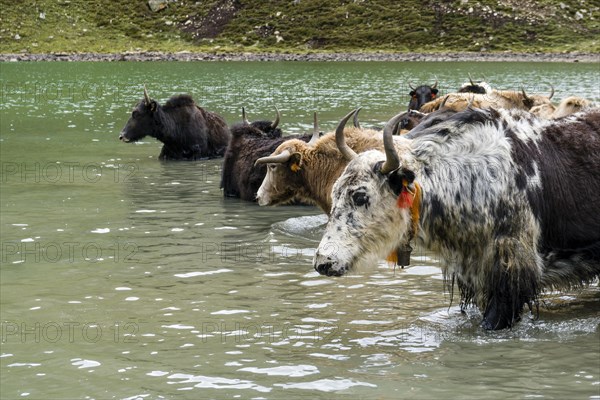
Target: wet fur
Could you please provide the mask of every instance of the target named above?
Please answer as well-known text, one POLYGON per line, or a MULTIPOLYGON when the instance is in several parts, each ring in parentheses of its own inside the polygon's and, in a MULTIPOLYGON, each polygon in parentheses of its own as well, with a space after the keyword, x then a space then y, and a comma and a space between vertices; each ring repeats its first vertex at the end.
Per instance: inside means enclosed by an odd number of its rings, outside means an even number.
MULTIPOLYGON (((331 207, 331 190, 335 181, 341 174, 347 162, 337 148, 334 133, 329 133, 324 135, 311 147, 301 140, 293 140, 287 141, 278 147, 272 154, 276 155, 286 151, 297 155, 287 163, 273 165, 265 178, 258 192, 259 203, 263 201, 262 205, 272 205, 285 204, 294 200, 304 203, 318 205, 325 213, 329 214, 331 207), (297 171, 292 171, 291 165, 296 162, 299 168, 297 171)), ((382 149, 383 145, 381 133, 373 130, 362 130, 358 128, 346 128, 345 132, 347 144, 357 152, 375 148, 382 149)))
POLYGON ((219 157, 223 155, 230 136, 229 129, 223 118, 198 106, 190 95, 179 95, 171 98, 162 107, 153 99, 149 105, 143 100, 138 103, 131 118, 127 122, 122 132, 122 136, 126 137, 129 141, 137 141, 146 136, 151 136, 162 142, 163 146, 159 155, 160 160, 194 160, 219 157))
POLYGON ((257 192, 266 174, 267 165, 254 165, 258 158, 270 155, 276 148, 286 141, 295 139, 307 142, 312 138, 310 134, 281 137, 281 130, 277 129, 274 133, 270 128, 271 121, 258 121, 249 125, 239 124, 231 127, 232 136, 224 156, 222 173, 221 186, 225 197, 235 197, 250 201, 255 201, 257 192))
MULTIPOLYGON (((499 329, 512 326, 521 316, 523 305, 534 303, 543 288, 563 289, 586 284, 600 276, 600 145, 600 111, 579 114, 556 121, 542 121, 523 111, 467 109, 429 127, 417 127, 406 142, 395 142, 401 161, 401 170, 412 170, 423 191, 419 238, 424 246, 439 253, 444 261, 443 270, 448 282, 457 281, 463 305, 475 303, 485 314, 481 325, 487 329, 499 329)), ((335 275, 350 268, 356 260, 371 252, 384 257, 407 231, 406 211, 394 207, 396 178, 372 172, 385 157, 381 152, 372 151, 362 154, 350 163, 334 187, 334 200, 331 218, 315 257, 315 268, 321 273, 335 275), (369 209, 352 206, 355 190, 366 190, 371 198, 369 209), (333 243, 340 248, 338 253, 325 255, 321 249, 333 243), (347 221, 351 213, 354 225, 347 221)))
POLYGON ((444 102, 445 107, 452 109, 457 112, 466 110, 469 105, 476 108, 487 108, 491 107, 495 108, 514 109, 528 110, 535 106, 550 103, 550 99, 546 96, 540 95, 529 95, 526 99, 521 92, 496 90, 492 89, 489 93, 484 94, 468 93, 452 93, 436 99, 422 105, 419 110, 424 113, 429 113, 438 110, 444 102))

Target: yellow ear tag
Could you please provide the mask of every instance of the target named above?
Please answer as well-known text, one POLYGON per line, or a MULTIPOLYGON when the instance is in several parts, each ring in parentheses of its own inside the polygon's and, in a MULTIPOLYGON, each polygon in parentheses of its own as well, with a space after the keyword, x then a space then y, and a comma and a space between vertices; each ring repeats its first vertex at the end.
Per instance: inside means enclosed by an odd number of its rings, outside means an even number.
POLYGON ((300 170, 300 166, 296 163, 293 163, 290 167, 290 169, 294 172, 296 172, 300 170))

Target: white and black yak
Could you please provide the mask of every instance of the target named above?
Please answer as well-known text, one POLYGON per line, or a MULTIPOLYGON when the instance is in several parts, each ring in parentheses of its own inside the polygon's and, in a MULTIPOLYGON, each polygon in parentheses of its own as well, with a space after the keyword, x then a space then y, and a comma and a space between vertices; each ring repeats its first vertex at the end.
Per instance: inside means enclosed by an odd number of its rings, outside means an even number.
POLYGON ((138 103, 120 134, 119 139, 125 142, 134 142, 140 140, 146 136, 152 136, 164 144, 159 156, 159 160, 195 160, 222 157, 230 137, 229 129, 223 118, 217 114, 206 110, 196 104, 190 95, 178 95, 172 97, 162 106, 148 96, 146 89, 144 87, 144 99, 138 103))
POLYGON ((435 124, 423 123, 405 137, 391 138, 399 119, 393 117, 384 128, 385 153, 375 150, 356 155, 344 148, 351 161, 333 187, 333 204, 329 221, 314 258, 314 268, 322 275, 339 276, 377 256, 382 257, 414 236, 422 246, 439 254, 443 263, 443 271, 450 286, 456 281, 461 294, 461 306, 476 304, 483 313, 482 328, 499 329, 510 327, 520 319, 525 305, 532 307, 543 289, 565 289, 589 283, 600 277, 600 109, 596 108, 557 120, 540 120, 525 111, 469 108, 435 124))

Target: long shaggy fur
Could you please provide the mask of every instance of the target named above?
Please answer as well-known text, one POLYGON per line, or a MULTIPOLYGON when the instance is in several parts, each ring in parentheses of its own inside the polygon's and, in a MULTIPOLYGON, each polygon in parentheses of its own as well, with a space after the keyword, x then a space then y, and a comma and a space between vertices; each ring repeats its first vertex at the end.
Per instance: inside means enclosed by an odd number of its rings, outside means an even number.
MULTIPOLYGON (((335 144, 335 133, 327 133, 318 140, 313 147, 300 140, 289 140, 280 145, 272 154, 276 155, 288 150, 294 157, 289 162, 278 165, 268 172, 258 192, 259 205, 272 205, 285 204, 293 200, 308 204, 314 204, 321 208, 325 213, 329 214, 331 207, 331 190, 334 182, 341 174, 347 163, 335 144), (291 167, 295 162, 299 169, 291 167)), ((346 143, 356 152, 360 152, 370 149, 383 149, 381 133, 373 130, 354 128, 345 128, 346 143)))
POLYGON ((190 95, 178 95, 172 97, 161 107, 154 99, 148 104, 143 100, 137 105, 131 117, 126 124, 120 136, 128 141, 137 141, 148 135, 155 138, 164 144, 159 156, 160 160, 193 160, 223 156, 230 135, 228 127, 223 118, 217 114, 198 107, 190 95))
POLYGON ((322 273, 337 275, 353 266, 357 258, 365 258, 365 252, 377 252, 380 257, 392 250, 394 240, 408 232, 409 226, 400 220, 406 211, 392 206, 398 190, 397 182, 410 170, 422 188, 422 196, 419 240, 428 248, 439 253, 444 261, 444 272, 449 281, 457 281, 464 304, 475 303, 484 313, 482 326, 487 329, 499 329, 511 326, 520 318, 524 305, 534 303, 543 288, 563 289, 586 284, 600 276, 600 110, 592 110, 555 121, 539 120, 525 111, 485 110, 468 109, 437 123, 418 127, 404 140, 395 143, 401 162, 400 168, 386 176, 376 172, 385 155, 376 151, 364 153, 351 162, 334 187, 332 215, 315 257, 315 268, 322 273), (321 251, 328 243, 334 243, 344 251, 326 255, 321 251), (355 199, 360 197, 362 205, 368 197, 367 206, 356 206, 355 199), (374 245, 378 241, 390 247, 374 245))
POLYGON ((451 93, 443 97, 439 97, 434 100, 424 104, 420 107, 419 111, 429 113, 439 109, 442 105, 455 111, 464 111, 469 106, 476 108, 495 108, 528 110, 535 106, 551 103, 549 97, 541 95, 528 95, 525 97, 522 92, 496 90, 492 89, 489 93, 484 94, 470 93, 451 93))
POLYGON ((270 155, 274 150, 284 142, 295 139, 306 143, 312 138, 310 134, 281 137, 281 131, 273 132, 261 130, 270 127, 270 123, 260 123, 265 121, 259 121, 260 125, 254 123, 250 125, 240 124, 231 127, 232 136, 224 156, 222 173, 221 186, 226 197, 235 197, 250 201, 255 201, 257 192, 266 174, 266 165, 254 165, 258 158, 270 155))

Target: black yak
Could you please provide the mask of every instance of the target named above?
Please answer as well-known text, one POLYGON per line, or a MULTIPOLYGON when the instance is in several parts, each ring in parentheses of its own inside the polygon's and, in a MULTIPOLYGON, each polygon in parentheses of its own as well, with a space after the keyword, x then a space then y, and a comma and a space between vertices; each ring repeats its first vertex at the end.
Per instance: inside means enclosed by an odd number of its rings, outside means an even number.
POLYGON ((219 157, 224 154, 230 135, 226 122, 217 114, 199 107, 189 95, 178 95, 171 97, 163 107, 148 96, 146 89, 144 87, 144 99, 138 103, 120 134, 119 139, 125 142, 135 142, 147 136, 152 136, 164 144, 159 156, 160 160, 194 160, 219 157))
POLYGON ((318 138, 319 134, 315 116, 315 126, 313 134, 281 136, 281 131, 277 126, 280 118, 278 111, 276 121, 258 121, 250 123, 246 118, 243 110, 243 122, 231 127, 231 138, 224 157, 221 181, 224 197, 234 197, 249 201, 255 201, 257 192, 266 174, 267 169, 266 165, 255 165, 256 160, 262 157, 270 155, 276 148, 284 142, 291 139, 297 139, 307 142, 314 137, 318 138))
POLYGON ((437 97, 438 91, 437 86, 438 84, 437 79, 433 86, 427 85, 422 85, 415 88, 409 82, 409 86, 411 90, 409 94, 411 97, 408 107, 408 111, 413 110, 419 110, 423 104, 427 103, 433 100, 437 97))

